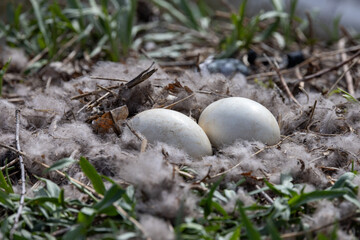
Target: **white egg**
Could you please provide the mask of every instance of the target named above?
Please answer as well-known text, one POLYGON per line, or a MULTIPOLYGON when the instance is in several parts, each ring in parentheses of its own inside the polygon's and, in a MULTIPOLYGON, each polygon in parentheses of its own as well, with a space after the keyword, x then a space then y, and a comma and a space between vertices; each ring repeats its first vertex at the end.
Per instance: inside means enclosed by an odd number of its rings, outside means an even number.
POLYGON ((131 126, 145 136, 148 141, 152 143, 159 142, 163 142, 176 147, 183 149, 186 153, 195 158, 200 158, 204 156, 213 154, 211 144, 207 136, 200 126, 195 123, 192 119, 181 113, 176 111, 164 109, 150 109, 142 112, 136 115, 130 122, 131 126))
POLYGON ((219 100, 206 107, 199 117, 199 124, 208 136, 212 144, 216 147, 232 144, 236 140, 240 139, 252 141, 253 140, 260 141, 269 145, 273 145, 279 142, 280 138, 280 131, 279 126, 275 118, 269 110, 259 103, 246 98, 236 97, 232 97, 219 100))

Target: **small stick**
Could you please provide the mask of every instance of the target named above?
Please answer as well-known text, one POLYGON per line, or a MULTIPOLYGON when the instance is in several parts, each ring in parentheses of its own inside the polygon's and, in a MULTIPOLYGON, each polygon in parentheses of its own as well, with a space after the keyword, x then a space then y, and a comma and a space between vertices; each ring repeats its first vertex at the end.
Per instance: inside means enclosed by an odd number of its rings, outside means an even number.
POLYGON ((294 239, 298 237, 306 235, 310 233, 319 231, 320 230, 328 227, 340 222, 347 220, 356 216, 360 214, 357 212, 358 213, 353 213, 340 219, 338 219, 334 221, 323 225, 318 227, 313 228, 308 230, 297 232, 286 233, 281 235, 280 238, 283 239, 294 239))
MULTIPOLYGON (((345 52, 357 51, 360 50, 360 45, 355 46, 351 47, 341 50, 330 51, 325 53, 320 54, 316 54, 316 55, 307 59, 301 63, 297 65, 297 67, 301 67, 317 59, 321 59, 325 58, 345 52)), ((246 77, 247 80, 251 80, 256 78, 261 79, 273 76, 277 74, 272 71, 271 72, 267 72, 255 74, 251 75, 246 77)), ((293 72, 295 68, 290 68, 292 69, 286 69, 279 71, 283 74, 285 74, 293 72)))
MULTIPOLYGON (((91 92, 85 93, 72 97, 71 96, 71 100, 74 100, 84 97, 95 94, 99 93, 103 91, 101 88, 100 90, 96 90, 91 92)), ((118 88, 122 85, 118 85, 114 86, 110 86, 106 88, 109 90, 118 88)))
MULTIPOLYGON (((263 197, 270 203, 273 204, 274 201, 273 200, 268 194, 263 191, 261 191, 260 194, 264 196, 263 197)), ((254 186, 259 190, 261 189, 258 185, 254 186)))
POLYGON ((159 62, 158 64, 162 67, 177 67, 175 66, 184 67, 192 67, 197 65, 197 60, 190 60, 188 61, 171 62, 159 62))
POLYGON ((5 165, 6 166, 1 167, 0 171, 1 170, 2 171, 11 166, 15 164, 19 161, 19 158, 17 158, 13 160, 5 165))
MULTIPOLYGON (((285 137, 276 144, 271 146, 267 146, 259 150, 251 155, 250 157, 256 156, 258 154, 264 151, 264 150, 272 148, 277 147, 284 142, 284 141, 294 135, 292 134, 285 137)), ((241 165, 241 161, 232 167, 224 171, 219 173, 212 176, 209 176, 210 179, 216 178, 228 173, 236 168, 241 165)))
POLYGON ((155 63, 156 62, 152 62, 152 63, 149 68, 140 73, 140 74, 130 81, 125 84, 129 89, 136 86, 137 85, 142 82, 149 78, 151 75, 157 71, 157 69, 155 68, 151 70, 150 70, 155 63))
POLYGON ((105 80, 112 81, 127 82, 129 81, 121 79, 113 78, 104 77, 96 76, 90 76, 91 79, 105 80))
POLYGON ((162 108, 166 109, 170 109, 176 105, 194 96, 196 94, 194 93, 190 94, 192 95, 186 96, 186 97, 179 100, 171 104, 164 107, 162 108))
POLYGON ((341 75, 336 81, 330 88, 328 91, 326 96, 329 97, 329 96, 333 90, 344 76, 349 70, 353 68, 353 65, 354 67, 356 63, 357 65, 357 61, 354 61, 349 67, 346 72, 344 71, 341 75))
POLYGON ((271 61, 265 54, 265 56, 268 60, 270 64, 274 67, 274 71, 275 70, 277 74, 280 79, 281 83, 283 86, 289 98, 300 107, 301 107, 301 105, 296 99, 291 92, 284 78, 281 73, 278 65, 276 61, 271 61))
POLYGON ((309 126, 311 122, 316 108, 317 102, 317 100, 315 100, 314 103, 313 107, 312 107, 308 123, 307 124, 306 128, 308 128, 308 126, 309 126))
MULTIPOLYGON (((117 208, 117 209, 124 217, 128 218, 130 222, 132 222, 145 236, 145 231, 142 225, 135 219, 128 214, 122 207, 115 204, 112 205, 117 208)), ((55 170, 56 173, 63 177, 67 177, 72 181, 80 185, 92 193, 99 196, 102 199, 104 196, 98 193, 92 188, 73 178, 58 170, 55 170)), ((47 169, 51 167, 48 165, 37 160, 34 160, 34 161, 47 169)))
POLYGON ((108 92, 106 93, 102 96, 96 100, 92 103, 87 106, 87 109, 91 109, 92 108, 101 101, 110 95, 110 93, 108 92))
POLYGON ((102 86, 98 84, 96 86, 104 90, 105 91, 109 92, 110 93, 114 96, 116 96, 116 93, 108 88, 102 86))
POLYGON ((10 146, 8 146, 4 144, 0 143, 0 147, 3 147, 8 149, 20 155, 24 156, 27 155, 23 152, 19 151, 16 149, 10 146))
MULTIPOLYGON (((24 164, 23 157, 20 153, 19 155, 19 159, 21 174, 21 186, 22 186, 21 190, 19 207, 16 215, 14 220, 14 224, 10 232, 10 239, 13 239, 13 236, 18 227, 19 220, 25 203, 24 204, 26 191, 25 180, 25 168, 24 164)), ((20 132, 20 110, 16 109, 15 113, 16 117, 16 138, 17 152, 21 152, 19 136, 20 132)))
MULTIPOLYGON (((120 206, 113 204, 122 215, 127 218, 131 222, 145 235, 146 235, 145 231, 143 227, 137 220, 132 217, 120 206)), ((56 173, 63 177, 67 177, 72 181, 76 183, 85 189, 86 189, 95 195, 97 195, 101 198, 105 197, 104 196, 98 193, 92 188, 73 178, 58 170, 54 170, 56 173)), ((47 169, 51 168, 50 167, 50 166, 46 164, 41 162, 38 160, 34 159, 34 162, 42 166, 47 169)), ((20 153, 22 152, 11 147, 9 149, 17 153, 20 152, 20 153)), ((19 155, 21 156, 24 155, 22 156, 29 158, 25 153, 23 153, 19 155)), ((147 240, 150 240, 150 238, 147 238, 147 240)))
POLYGON ((145 152, 148 144, 148 142, 146 138, 130 126, 130 124, 126 121, 125 123, 126 125, 129 129, 141 142, 141 148, 140 152, 145 152))
POLYGON ((306 76, 302 79, 299 81, 304 81, 306 82, 318 77, 319 77, 334 70, 336 70, 353 60, 359 56, 360 56, 360 51, 359 51, 352 56, 344 61, 341 62, 337 64, 332 67, 324 69, 313 74, 306 76))
MULTIPOLYGON (((343 67, 344 72, 345 74, 345 78, 348 88, 348 92, 352 95, 354 95, 355 92, 353 83, 353 79, 349 71, 349 67, 348 64, 345 64, 343 67)), ((339 47, 340 49, 344 49, 345 47, 345 40, 343 37, 339 42, 339 47)), ((347 59, 347 55, 344 51, 340 56, 341 56, 341 60, 344 61, 347 59)))

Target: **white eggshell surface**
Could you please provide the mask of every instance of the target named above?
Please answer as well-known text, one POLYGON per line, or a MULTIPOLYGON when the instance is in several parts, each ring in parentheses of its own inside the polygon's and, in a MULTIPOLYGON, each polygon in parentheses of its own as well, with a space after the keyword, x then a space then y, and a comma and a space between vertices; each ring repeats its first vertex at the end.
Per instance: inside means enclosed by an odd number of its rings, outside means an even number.
POLYGON ((159 142, 163 142, 182 149, 194 158, 200 158, 204 156, 213 154, 211 144, 207 136, 200 126, 195 123, 192 119, 181 113, 176 111, 164 109, 150 109, 142 112, 136 115, 130 122, 132 127, 146 137, 147 140, 152 143, 159 142))
POLYGON ((275 145, 280 139, 280 131, 279 126, 275 118, 270 111, 261 104, 247 98, 235 97, 220 99, 206 107, 199 117, 199 124, 207 134, 211 142, 216 148, 224 145, 228 145, 239 139, 254 141, 252 140, 260 141, 269 145, 275 145))

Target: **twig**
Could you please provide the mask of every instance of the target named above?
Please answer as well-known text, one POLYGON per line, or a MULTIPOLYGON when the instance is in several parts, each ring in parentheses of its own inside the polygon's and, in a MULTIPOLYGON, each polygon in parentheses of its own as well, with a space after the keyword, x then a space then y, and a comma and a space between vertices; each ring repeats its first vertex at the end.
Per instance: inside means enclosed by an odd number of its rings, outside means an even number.
POLYGON ((150 70, 155 63, 156 62, 152 62, 151 66, 147 69, 142 72, 137 76, 133 79, 125 84, 129 89, 136 86, 137 85, 142 82, 149 78, 151 75, 157 71, 157 69, 155 68, 151 70, 150 70))
POLYGON ((171 104, 164 107, 162 108, 166 109, 170 109, 176 105, 194 96, 196 94, 192 93, 191 95, 187 96, 186 97, 179 100, 171 104))
POLYGON ((116 93, 108 88, 102 86, 98 84, 96 84, 96 86, 107 92, 111 93, 113 96, 116 96, 116 93))
POLYGON ((139 152, 145 152, 148 144, 148 142, 146 138, 130 126, 130 125, 126 120, 125 124, 129 129, 141 142, 141 151, 139 152))
MULTIPOLYGON (((80 98, 92 95, 99 93, 103 91, 102 89, 98 89, 100 90, 96 90, 91 92, 85 93, 72 97, 71 96, 71 100, 75 100, 80 98)), ((113 86, 105 87, 109 90, 118 88, 122 85, 115 85, 117 86, 113 86)))
POLYGON ((188 61, 169 62, 159 62, 158 64, 162 67, 177 67, 175 66, 184 67, 192 67, 197 65, 197 60, 190 60, 188 61))
MULTIPOLYGON (((360 50, 360 45, 356 45, 358 46, 355 46, 340 50, 331 51, 319 54, 317 54, 314 56, 307 59, 301 63, 297 65, 297 67, 301 67, 306 65, 318 59, 328 58, 328 57, 339 54, 340 53, 347 52, 356 51, 360 50)), ((277 75, 277 73, 273 71, 269 71, 271 72, 266 72, 262 73, 254 74, 246 77, 247 80, 257 79, 261 79, 277 75)), ((296 68, 292 68, 290 69, 286 69, 279 71, 283 74, 285 74, 293 72, 296 68)))
MULTIPOLYGON (((260 194, 264 196, 263 197, 270 203, 273 204, 274 201, 273 200, 268 194, 263 191, 261 191, 260 194)), ((254 186, 259 190, 261 189, 258 185, 254 186)))
POLYGON ((5 169, 10 167, 11 166, 15 164, 19 161, 19 158, 17 158, 8 163, 4 166, 0 168, 1 171, 5 170, 5 169))
POLYGON ((20 155, 24 156, 27 155, 23 152, 19 151, 16 149, 10 146, 8 146, 4 144, 0 143, 0 147, 3 147, 8 149, 20 155))
POLYGON ((273 67, 277 74, 280 79, 281 83, 285 90, 285 91, 290 99, 300 107, 301 107, 301 105, 296 99, 291 92, 284 78, 281 73, 278 65, 276 61, 275 60, 273 61, 270 60, 266 54, 265 56, 269 62, 273 67))
POLYGON ((317 102, 317 100, 315 100, 314 103, 313 107, 312 107, 308 123, 307 122, 306 128, 309 126, 313 118, 314 113, 316 108, 317 102))
MULTIPOLYGON (((23 157, 20 153, 19 155, 19 159, 21 174, 21 186, 22 186, 21 190, 19 206, 17 213, 14 220, 14 224, 10 231, 10 239, 13 239, 13 236, 18 227, 19 220, 25 203, 24 203, 26 191, 25 180, 25 168, 24 164, 23 157)), ((15 112, 16 118, 16 138, 17 152, 21 152, 19 136, 20 132, 20 111, 18 108, 15 112)))
POLYGON ((359 56, 360 56, 360 51, 359 51, 352 56, 344 61, 341 62, 337 64, 332 67, 324 69, 313 74, 306 76, 302 79, 299 81, 304 81, 306 82, 330 72, 336 70, 353 60, 359 56))
MULTIPOLYGON (((135 219, 128 214, 122 207, 115 204, 112 205, 116 208, 117 208, 118 211, 131 222, 145 235, 145 231, 142 225, 135 219)), ((73 178, 58 170, 55 170, 56 173, 63 177, 67 177, 72 181, 78 184, 82 187, 86 189, 92 193, 99 196, 102 199, 104 197, 103 195, 98 193, 92 188, 73 178)), ((37 160, 34 160, 34 161, 42 166, 47 169, 51 168, 50 167, 50 166, 37 160)))
MULTIPOLYGON (((91 192, 92 194, 97 195, 101 198, 105 197, 104 196, 98 193, 92 188, 77 180, 67 175, 59 170, 54 170, 54 172, 55 172, 60 175, 60 176, 69 178, 71 183, 73 182, 79 185, 85 189, 91 192)), ((145 231, 143 227, 137 220, 132 217, 120 206, 113 204, 113 206, 115 206, 119 212, 131 222, 145 235, 145 231)), ((42 166, 47 169, 51 168, 50 167, 50 166, 38 160, 34 159, 34 162, 42 166)), ((22 152, 10 147, 9 149, 15 152, 22 152)), ((19 156, 23 155, 25 157, 30 158, 24 153, 23 153, 19 156)), ((150 238, 147 238, 147 240, 150 240, 150 238)))
POLYGON ((294 239, 294 238, 306 235, 310 233, 316 232, 322 229, 326 228, 335 224, 339 222, 342 222, 349 219, 359 215, 359 213, 353 213, 349 215, 342 218, 329 223, 325 224, 321 226, 317 227, 305 231, 286 233, 281 235, 281 239, 290 239, 288 238, 294 239))
MULTIPOLYGON (((129 89, 133 87, 134 87, 147 79, 154 73, 158 70, 156 69, 151 69, 154 64, 154 61, 149 68, 143 71, 137 76, 133 79, 129 81, 124 85, 120 85, 119 87, 126 87, 129 89)), ((77 111, 77 115, 78 114, 86 108, 89 109, 93 108, 94 106, 104 99, 110 95, 110 93, 108 92, 96 100, 95 101, 91 101, 86 104, 80 109, 77 111)), ((74 99, 75 99, 75 97, 71 98, 74 99)), ((78 97, 77 95, 76 98, 78 97)))
MULTIPOLYGON (((355 92, 353 83, 353 79, 349 71, 350 68, 349 68, 348 64, 345 64, 343 67, 343 71, 344 69, 346 84, 347 82, 348 92, 352 95, 354 95, 355 92)), ((344 50, 346 41, 343 37, 339 42, 339 48, 344 50)), ((341 53, 341 60, 344 61, 347 59, 347 55, 344 51, 344 53, 341 53)))
MULTIPOLYGON (((267 146, 261 149, 254 153, 249 157, 251 157, 255 156, 267 149, 268 149, 272 148, 277 147, 284 142, 284 141, 294 135, 292 134, 285 137, 276 144, 271 146, 267 146)), ((242 161, 241 161, 232 167, 224 171, 219 173, 212 176, 209 176, 210 179, 216 178, 226 174, 230 172, 236 168, 240 166, 242 161)))
POLYGON ((106 77, 94 76, 90 76, 91 79, 105 80, 110 81, 116 81, 123 82, 127 82, 129 81, 121 79, 113 78, 106 77))
POLYGON ((334 89, 340 81, 349 70, 352 69, 355 64, 357 64, 357 61, 355 61, 348 67, 347 71, 344 71, 341 75, 330 88, 328 91, 326 96, 329 97, 329 96, 334 89))

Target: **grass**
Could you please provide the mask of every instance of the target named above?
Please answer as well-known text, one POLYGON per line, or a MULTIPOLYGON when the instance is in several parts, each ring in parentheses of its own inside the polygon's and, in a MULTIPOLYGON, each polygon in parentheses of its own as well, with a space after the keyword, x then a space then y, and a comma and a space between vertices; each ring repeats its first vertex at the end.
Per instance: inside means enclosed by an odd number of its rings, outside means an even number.
MULTIPOLYGON (((303 188, 293 183, 292 177, 284 174, 281 178, 281 184, 276 185, 266 182, 266 187, 249 193, 249 195, 256 195, 265 192, 272 196, 273 202, 263 203, 258 202, 250 206, 246 206, 238 199, 233 210, 229 212, 224 209, 224 205, 237 195, 233 189, 220 188, 221 178, 215 184, 207 184, 208 192, 197 192, 201 198, 197 205, 198 211, 203 213, 203 217, 195 218, 190 218, 178 221, 174 227, 177 239, 261 239, 266 236, 272 239, 283 239, 281 233, 306 231, 316 239, 336 239, 336 231, 329 234, 314 232, 302 222, 301 215, 307 215, 315 210, 312 203, 324 199, 335 202, 349 201, 360 209, 360 203, 356 197, 358 190, 358 186, 351 183, 355 176, 351 171, 342 176, 328 189, 305 192, 303 188)), ((110 179, 99 174, 86 158, 81 157, 79 161, 71 159, 63 159, 54 164, 48 171, 54 171, 73 164, 78 164, 85 175, 90 181, 96 194, 92 193, 68 178, 71 183, 87 196, 87 201, 65 198, 64 189, 48 179, 37 177, 39 181, 44 182, 44 187, 37 188, 33 197, 26 197, 25 206, 20 223, 20 227, 14 234, 14 239, 82 239, 99 236, 103 239, 129 239, 133 237, 143 237, 141 231, 119 211, 119 207, 126 210, 129 215, 136 218, 135 211, 134 188, 131 186, 126 189, 122 188, 110 179), (110 183, 110 187, 105 188, 104 179, 110 183)), ((1 233, 3 237, 8 237, 11 229, 19 202, 20 194, 14 194, 10 183, 0 171, 0 204, 2 208, 2 218, 0 219, 1 233)), ((359 227, 357 223, 352 223, 351 227, 359 227)), ((244 181, 240 181, 236 186, 242 185, 244 181)), ((336 229, 336 221, 332 227, 336 229)), ((184 209, 180 208, 180 215, 184 209)))
POLYGON ((4 65, 0 71, 0 97, 2 96, 3 80, 3 78, 7 70, 10 65, 11 61, 11 57, 4 65))
POLYGON ((7 44, 14 47, 19 47, 25 50, 30 56, 34 56, 45 50, 47 54, 44 59, 47 60, 44 64, 50 61, 64 59, 70 51, 78 47, 82 51, 78 51, 78 58, 84 57, 84 53, 88 53, 92 58, 101 53, 106 53, 106 58, 113 61, 119 61, 121 56, 127 56, 132 44, 133 36, 133 27, 137 0, 126 1, 102 0, 100 4, 93 0, 87 3, 77 0, 72 0, 66 1, 64 6, 56 1, 34 0, 30 0, 31 8, 24 12, 22 6, 8 8, 7 16, 11 16, 7 24, 3 23, 0 24, 1 35, 6 37, 7 44))

